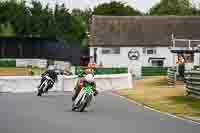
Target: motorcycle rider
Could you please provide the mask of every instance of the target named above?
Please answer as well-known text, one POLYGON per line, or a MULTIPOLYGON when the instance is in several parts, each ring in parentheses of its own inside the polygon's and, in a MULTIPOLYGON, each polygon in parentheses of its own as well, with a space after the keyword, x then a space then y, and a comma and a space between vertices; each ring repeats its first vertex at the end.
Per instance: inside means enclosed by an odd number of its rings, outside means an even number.
MULTIPOLYGON (((47 71, 46 71, 42 74, 42 78, 39 86, 38 87, 39 89, 42 84, 46 79, 45 75, 46 76, 47 76, 51 78, 54 82, 54 83, 58 80, 57 75, 57 74, 54 69, 54 66, 49 66, 47 71)), ((45 92, 48 92, 49 89, 53 87, 54 84, 51 85, 50 85, 46 88, 45 92)))
POLYGON ((78 80, 76 85, 74 89, 74 93, 72 97, 72 101, 74 101, 78 95, 82 88, 86 83, 90 83, 93 84, 94 97, 95 96, 99 93, 98 92, 96 89, 96 84, 94 80, 94 76, 93 72, 91 68, 89 68, 84 71, 82 69, 79 74, 80 79, 78 80))

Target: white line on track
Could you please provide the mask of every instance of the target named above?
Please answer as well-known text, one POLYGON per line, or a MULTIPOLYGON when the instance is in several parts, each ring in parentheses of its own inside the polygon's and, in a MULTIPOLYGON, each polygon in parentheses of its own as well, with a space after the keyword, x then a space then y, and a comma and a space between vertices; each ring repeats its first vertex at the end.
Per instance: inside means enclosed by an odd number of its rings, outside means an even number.
POLYGON ((139 106, 143 106, 142 107, 147 109, 153 111, 163 114, 173 117, 177 119, 181 120, 194 124, 200 125, 200 122, 195 121, 191 119, 185 118, 180 117, 166 112, 162 112, 158 110, 154 109, 143 104, 137 102, 133 100, 123 96, 121 96, 118 94, 111 92, 112 93, 108 93, 114 96, 116 96, 126 100, 135 104, 139 106))

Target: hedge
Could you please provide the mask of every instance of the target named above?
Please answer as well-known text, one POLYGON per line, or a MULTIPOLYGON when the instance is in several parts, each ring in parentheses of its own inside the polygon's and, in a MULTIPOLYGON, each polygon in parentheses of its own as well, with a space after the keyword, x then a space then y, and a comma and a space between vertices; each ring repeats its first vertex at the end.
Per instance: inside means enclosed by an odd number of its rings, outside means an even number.
POLYGON ((0 60, 0 67, 16 67, 16 60, 0 60))

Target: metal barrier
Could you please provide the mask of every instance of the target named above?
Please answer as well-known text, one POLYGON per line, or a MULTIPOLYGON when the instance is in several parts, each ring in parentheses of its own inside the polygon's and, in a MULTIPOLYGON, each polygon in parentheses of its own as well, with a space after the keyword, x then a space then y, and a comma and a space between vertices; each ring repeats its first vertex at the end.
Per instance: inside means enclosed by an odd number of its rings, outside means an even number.
POLYGON ((185 72, 186 77, 185 78, 186 82, 186 86, 188 95, 191 95, 196 96, 200 98, 200 71, 194 70, 190 71, 185 72))
POLYGON ((173 85, 174 87, 176 80, 176 68, 172 67, 168 69, 168 85, 173 85))

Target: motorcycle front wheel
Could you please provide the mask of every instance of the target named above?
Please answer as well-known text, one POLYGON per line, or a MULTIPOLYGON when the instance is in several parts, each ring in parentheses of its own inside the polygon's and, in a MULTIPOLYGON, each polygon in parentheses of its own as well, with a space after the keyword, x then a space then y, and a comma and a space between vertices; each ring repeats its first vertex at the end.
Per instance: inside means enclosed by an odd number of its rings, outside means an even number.
POLYGON ((38 92, 37 96, 42 96, 43 90, 43 88, 46 86, 44 84, 42 85, 41 86, 38 90, 38 92))
POLYGON ((76 109, 76 107, 74 103, 73 103, 72 107, 72 111, 75 111, 76 109))
POLYGON ((89 100, 89 95, 86 95, 85 98, 81 104, 78 111, 81 112, 83 112, 86 107, 87 107, 89 100))

